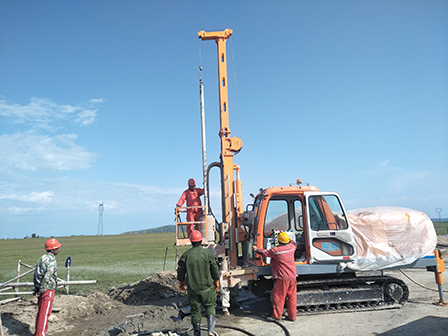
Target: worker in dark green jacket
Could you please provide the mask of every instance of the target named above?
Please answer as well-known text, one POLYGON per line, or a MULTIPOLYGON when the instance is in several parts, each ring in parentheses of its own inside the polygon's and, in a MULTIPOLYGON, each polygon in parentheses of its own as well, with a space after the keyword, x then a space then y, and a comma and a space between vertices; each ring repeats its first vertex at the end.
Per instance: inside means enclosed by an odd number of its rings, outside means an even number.
POLYGON ((202 239, 202 235, 200 231, 194 230, 189 237, 193 247, 185 252, 181 257, 178 263, 177 278, 179 281, 179 288, 186 291, 185 284, 187 287, 188 298, 191 308, 191 322, 193 326, 194 336, 199 336, 201 332, 201 305, 205 307, 208 327, 208 335, 212 336, 216 335, 214 330, 215 324, 216 291, 219 289, 219 281, 220 275, 219 270, 212 252, 201 247, 202 239))

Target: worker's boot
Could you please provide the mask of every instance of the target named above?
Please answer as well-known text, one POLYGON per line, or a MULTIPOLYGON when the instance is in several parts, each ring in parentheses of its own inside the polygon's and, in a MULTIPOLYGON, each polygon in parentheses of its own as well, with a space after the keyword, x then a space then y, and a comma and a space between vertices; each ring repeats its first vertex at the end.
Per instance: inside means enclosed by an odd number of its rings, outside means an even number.
POLYGON ((200 336, 201 332, 201 327, 200 323, 195 323, 197 324, 193 324, 193 326, 194 336, 200 336))
POLYGON ((207 315, 208 333, 209 336, 214 336, 216 335, 214 330, 215 328, 215 315, 207 315))

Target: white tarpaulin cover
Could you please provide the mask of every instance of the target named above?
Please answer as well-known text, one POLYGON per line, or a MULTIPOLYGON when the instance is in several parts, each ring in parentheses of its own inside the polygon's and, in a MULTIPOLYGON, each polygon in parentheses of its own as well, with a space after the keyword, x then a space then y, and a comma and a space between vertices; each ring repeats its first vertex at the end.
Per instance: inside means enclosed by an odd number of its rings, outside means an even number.
POLYGON ((421 212, 405 208, 395 207, 374 207, 348 211, 349 218, 354 234, 357 247, 358 262, 347 266, 350 268, 358 270, 379 270, 409 264, 420 258, 433 253, 437 243, 437 236, 432 222, 427 215, 421 212))

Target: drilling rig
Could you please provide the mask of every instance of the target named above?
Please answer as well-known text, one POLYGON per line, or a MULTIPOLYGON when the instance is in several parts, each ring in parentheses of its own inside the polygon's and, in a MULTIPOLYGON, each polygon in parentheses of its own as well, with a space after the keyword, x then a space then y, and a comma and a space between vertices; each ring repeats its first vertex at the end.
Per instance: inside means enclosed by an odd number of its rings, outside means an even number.
MULTIPOLYGON (((228 309, 230 289, 248 285, 254 294, 261 297, 270 295, 273 285, 273 281, 269 258, 262 257, 253 252, 257 248, 268 249, 276 245, 278 232, 284 231, 297 245, 295 256, 297 275, 297 297, 298 309, 305 311, 390 309, 405 304, 410 293, 405 282, 385 274, 384 269, 425 268, 429 271, 434 272, 439 291, 439 304, 445 304, 443 293, 443 279, 444 265, 440 251, 435 250, 437 237, 432 223, 426 215, 410 209, 397 208, 364 209, 348 213, 339 194, 335 192, 325 192, 314 186, 306 185, 299 179, 292 185, 261 189, 250 204, 243 210, 242 185, 240 178, 240 167, 233 162, 234 155, 240 152, 243 146, 240 138, 231 136, 229 117, 226 44, 233 32, 230 28, 223 31, 208 32, 200 31, 197 36, 203 41, 215 41, 217 46, 220 126, 219 133, 221 145, 220 160, 207 166, 204 158, 204 188, 208 191, 208 179, 211 169, 218 168, 220 172, 222 220, 216 219, 212 213, 208 196, 203 208, 205 215, 200 221, 194 223, 182 221, 181 215, 188 207, 176 207, 176 245, 191 244, 183 229, 186 225, 199 224, 204 238, 202 244, 213 252, 221 271, 221 284, 224 310, 228 309), (373 254, 368 242, 374 240, 383 243, 373 254), (390 257, 390 244, 399 249, 398 257, 390 257), (411 239, 413 246, 408 246, 411 239)), ((202 77, 200 82, 201 102, 201 112, 203 117, 202 77)), ((205 147, 203 134, 203 152, 205 147)))

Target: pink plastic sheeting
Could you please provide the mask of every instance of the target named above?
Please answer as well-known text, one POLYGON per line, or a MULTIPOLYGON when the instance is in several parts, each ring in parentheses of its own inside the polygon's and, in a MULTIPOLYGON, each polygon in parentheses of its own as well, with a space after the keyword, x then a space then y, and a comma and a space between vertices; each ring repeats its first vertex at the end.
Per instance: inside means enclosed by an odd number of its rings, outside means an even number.
POLYGON ((437 236, 432 222, 427 215, 421 212, 405 208, 395 207, 374 207, 348 211, 349 218, 355 237, 358 259, 357 263, 346 265, 350 268, 358 270, 377 270, 410 264, 420 258, 433 253, 437 243, 437 236))

